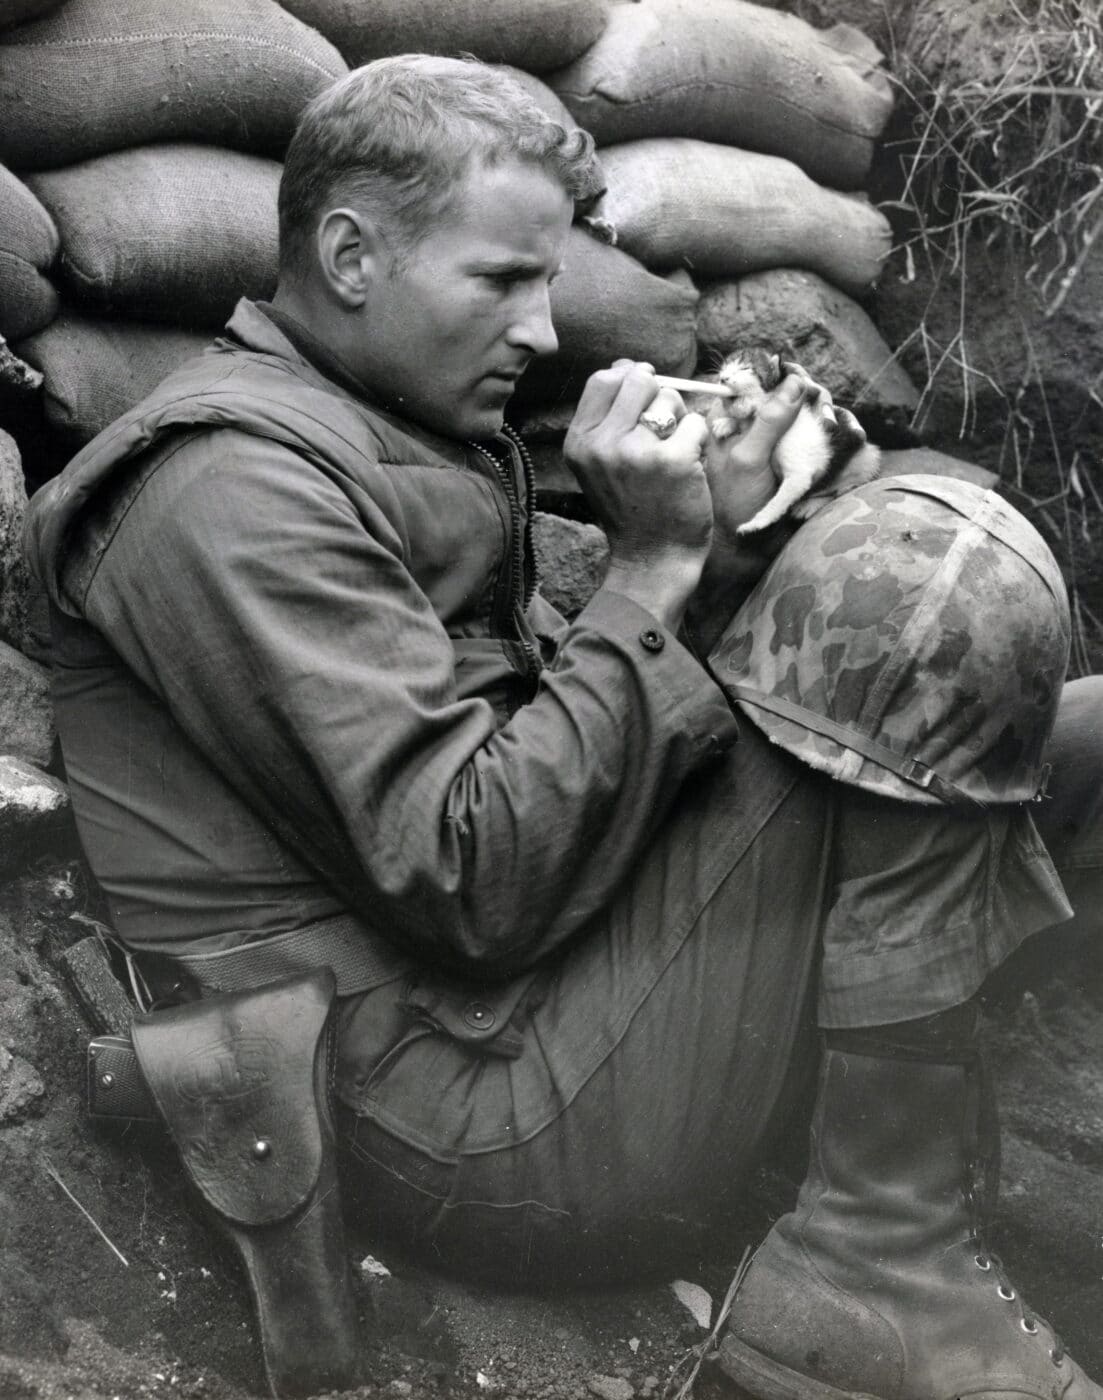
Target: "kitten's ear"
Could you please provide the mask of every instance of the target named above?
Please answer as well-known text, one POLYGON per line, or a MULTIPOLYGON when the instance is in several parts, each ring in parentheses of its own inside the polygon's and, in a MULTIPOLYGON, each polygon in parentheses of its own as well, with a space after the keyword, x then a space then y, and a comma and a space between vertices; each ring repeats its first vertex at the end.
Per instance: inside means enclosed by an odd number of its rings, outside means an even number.
POLYGON ((775 383, 779 383, 782 376, 781 367, 780 354, 774 353, 769 356, 768 360, 770 371, 775 383))

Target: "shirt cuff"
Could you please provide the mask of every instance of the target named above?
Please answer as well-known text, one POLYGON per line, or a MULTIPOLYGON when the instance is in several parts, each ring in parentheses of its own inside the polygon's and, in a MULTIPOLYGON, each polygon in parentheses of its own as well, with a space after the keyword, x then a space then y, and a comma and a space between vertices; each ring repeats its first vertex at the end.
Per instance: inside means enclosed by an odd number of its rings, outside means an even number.
POLYGON ((739 739, 739 728, 723 690, 684 644, 651 613, 626 596, 604 587, 593 596, 571 625, 567 636, 582 628, 601 637, 611 649, 625 659, 659 712, 653 719, 672 728, 695 745, 701 759, 726 753, 739 739))

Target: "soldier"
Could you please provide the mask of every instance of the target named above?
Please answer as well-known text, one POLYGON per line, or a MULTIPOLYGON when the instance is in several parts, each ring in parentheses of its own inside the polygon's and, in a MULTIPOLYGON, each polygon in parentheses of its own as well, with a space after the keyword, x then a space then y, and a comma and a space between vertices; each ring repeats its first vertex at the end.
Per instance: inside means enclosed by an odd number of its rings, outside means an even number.
POLYGON ((272 304, 240 303, 223 337, 86 448, 31 506, 30 555, 51 600, 57 713, 81 836, 119 932, 170 1007, 136 1021, 142 1071, 209 1208, 240 1249, 256 1300, 269 1381, 277 1394, 353 1379, 357 1344, 341 1258, 335 1139, 350 1208, 451 1266, 512 1278, 571 1279, 652 1266, 730 1224, 751 1172, 820 1063, 811 1163, 796 1211, 773 1227, 736 1300, 722 1363, 755 1396, 943 1400, 955 1395, 1100 1398, 1045 1323, 1024 1306, 983 1240, 985 1167, 995 1161, 995 1133, 976 1048, 975 993, 1024 937, 1069 917, 1053 857, 1099 905, 1099 684, 1061 686, 1068 648, 1067 600, 1050 556, 1031 527, 992 494, 936 483, 873 483, 804 525, 736 616, 788 529, 750 544, 736 533, 774 491, 771 452, 812 391, 799 373, 786 377, 743 438, 719 446, 679 401, 665 441, 639 422, 660 393, 650 367, 623 362, 589 380, 567 439, 570 457, 611 545, 606 583, 570 625, 536 591, 530 545, 532 468, 502 416, 522 369, 556 345, 547 291, 562 262, 574 206, 596 187, 592 143, 546 119, 507 75, 478 63, 405 56, 358 69, 310 105, 289 151, 281 191, 281 282, 272 304), (1049 766, 1051 803, 1030 807, 1049 766), (337 1131, 325 1091, 333 1053, 337 1131))

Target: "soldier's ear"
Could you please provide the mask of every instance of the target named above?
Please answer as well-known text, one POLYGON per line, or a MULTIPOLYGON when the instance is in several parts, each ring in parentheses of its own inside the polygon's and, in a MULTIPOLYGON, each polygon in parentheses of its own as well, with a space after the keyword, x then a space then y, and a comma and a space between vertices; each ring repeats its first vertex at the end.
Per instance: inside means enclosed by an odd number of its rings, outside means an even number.
POLYGON ((324 281, 338 300, 350 309, 362 306, 367 299, 373 282, 385 272, 386 243, 376 222, 362 212, 352 208, 338 208, 327 211, 319 221, 316 238, 317 258, 324 281))

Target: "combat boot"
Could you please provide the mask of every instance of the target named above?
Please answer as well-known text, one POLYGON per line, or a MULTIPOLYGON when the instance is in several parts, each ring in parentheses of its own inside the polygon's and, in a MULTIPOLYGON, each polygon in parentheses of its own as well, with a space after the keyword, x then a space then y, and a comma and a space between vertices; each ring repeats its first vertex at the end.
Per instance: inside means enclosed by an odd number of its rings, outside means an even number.
POLYGON ((719 1367, 756 1400, 1101 1400, 1103 1393, 1070 1358, 1052 1328, 1028 1307, 983 1239, 984 1221, 998 1175, 998 1137, 994 1109, 977 1047, 975 1009, 969 1004, 918 1023, 849 1032, 828 1032, 811 1132, 811 1158, 794 1210, 776 1223, 757 1252, 733 1303, 719 1367))

